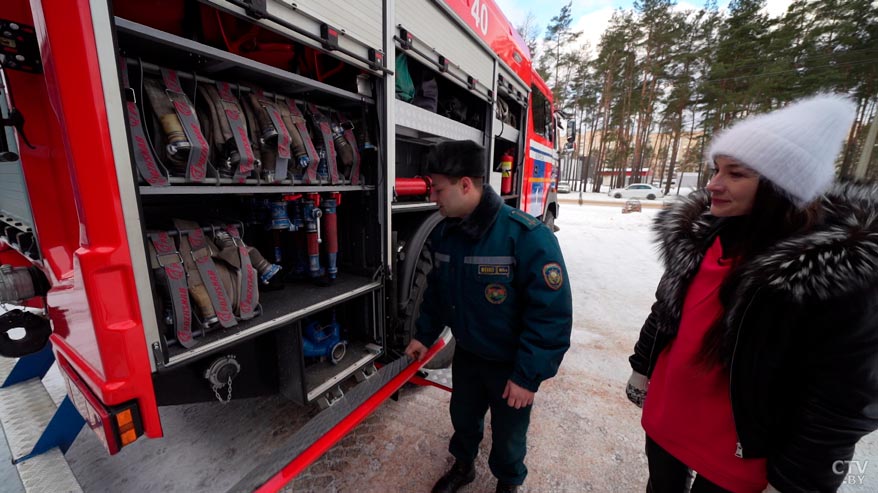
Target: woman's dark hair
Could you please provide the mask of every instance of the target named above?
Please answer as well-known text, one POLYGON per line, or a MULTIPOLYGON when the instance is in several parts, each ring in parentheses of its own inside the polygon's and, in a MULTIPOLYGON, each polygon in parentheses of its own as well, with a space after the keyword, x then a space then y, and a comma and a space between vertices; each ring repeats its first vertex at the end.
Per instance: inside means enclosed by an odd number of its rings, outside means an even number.
MULTIPOLYGON (((786 195, 765 178, 760 177, 751 214, 728 222, 734 236, 733 241, 723 243, 724 257, 734 259, 734 265, 720 287, 719 299, 724 311, 730 308, 738 287, 741 282, 742 268, 751 260, 777 243, 789 237, 811 230, 820 219, 821 209, 819 200, 802 209, 796 207, 786 195)), ((725 317, 721 314, 708 330, 704 338, 698 357, 699 363, 709 367, 720 363, 727 368, 730 363, 731 347, 724 347, 730 342, 726 336, 732 328, 727 327, 725 317)), ((719 235, 723 236, 723 226, 720 226, 719 235)))

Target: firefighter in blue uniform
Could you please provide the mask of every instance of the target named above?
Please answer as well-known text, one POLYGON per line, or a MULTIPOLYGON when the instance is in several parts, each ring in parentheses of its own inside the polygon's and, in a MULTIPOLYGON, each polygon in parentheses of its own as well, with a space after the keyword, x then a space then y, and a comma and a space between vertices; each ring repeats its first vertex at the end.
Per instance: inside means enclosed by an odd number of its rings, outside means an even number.
POLYGON ((483 182, 485 169, 484 149, 470 140, 438 144, 427 158, 433 184, 430 198, 438 204, 440 213, 446 217, 434 230, 429 240, 433 263, 413 338, 405 353, 419 360, 447 324, 456 338, 450 411, 454 432, 448 449, 456 460, 451 469, 434 485, 433 492, 452 492, 475 479, 474 463, 483 434, 484 416, 490 407, 493 431, 489 467, 498 480, 497 491, 516 491, 525 479, 526 434, 535 393, 543 381, 554 376, 569 345, 572 321, 572 299, 566 269, 557 240, 548 227, 530 215, 504 204, 494 190, 483 182))

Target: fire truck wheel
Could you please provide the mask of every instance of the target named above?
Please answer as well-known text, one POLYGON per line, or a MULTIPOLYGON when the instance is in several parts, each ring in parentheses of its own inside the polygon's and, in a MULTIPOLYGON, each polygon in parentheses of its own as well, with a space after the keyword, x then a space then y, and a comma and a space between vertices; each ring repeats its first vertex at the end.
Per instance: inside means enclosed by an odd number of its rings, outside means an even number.
MULTIPOLYGON (((427 278, 429 273, 432 269, 432 259, 427 248, 422 248, 413 278, 410 301, 404 312, 405 317, 404 328, 405 328, 406 340, 410 340, 415 331, 415 323, 418 317, 420 308, 427 285, 427 278)), ((428 369, 435 369, 448 368, 451 364, 453 358, 455 343, 453 338, 449 344, 433 357, 424 367, 428 369)))

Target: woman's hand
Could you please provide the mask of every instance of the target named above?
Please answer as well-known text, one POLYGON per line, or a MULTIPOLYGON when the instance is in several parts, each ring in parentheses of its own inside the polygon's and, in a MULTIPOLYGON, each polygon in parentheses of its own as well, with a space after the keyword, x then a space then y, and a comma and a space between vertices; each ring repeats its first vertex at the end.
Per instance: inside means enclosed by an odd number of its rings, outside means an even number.
POLYGON ((642 409, 646 397, 649 380, 645 375, 632 371, 632 374, 627 384, 626 390, 626 394, 629 400, 642 409))

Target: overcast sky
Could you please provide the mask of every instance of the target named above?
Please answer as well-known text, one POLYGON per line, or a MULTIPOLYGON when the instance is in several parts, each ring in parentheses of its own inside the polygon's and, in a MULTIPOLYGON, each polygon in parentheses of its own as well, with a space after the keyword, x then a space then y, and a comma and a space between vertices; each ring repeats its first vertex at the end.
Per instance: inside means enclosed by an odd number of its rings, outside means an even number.
MULTIPOLYGON (((572 8, 575 29, 583 32, 583 38, 591 43, 592 48, 596 47, 602 34, 606 27, 613 11, 617 8, 629 9, 633 7, 634 0, 574 0, 572 8)), ((536 16, 540 31, 540 39, 544 35, 545 29, 551 18, 557 15, 568 0, 494 0, 514 26, 521 25, 529 12, 533 12, 536 16)), ((774 17, 784 13, 792 0, 768 0, 766 6, 767 13, 774 17)), ((677 1, 677 8, 684 10, 696 10, 702 7, 704 3, 697 0, 677 1)), ((722 10, 727 7, 729 0, 721 0, 717 3, 722 10)))

